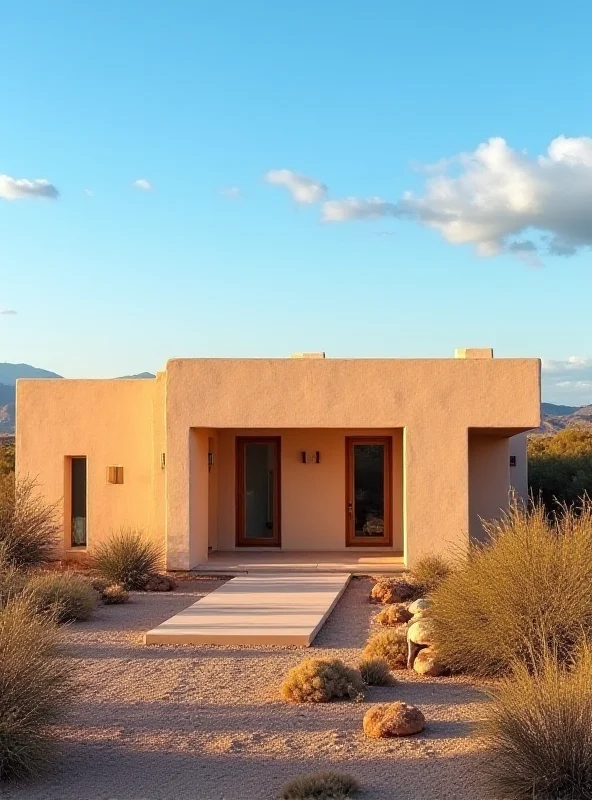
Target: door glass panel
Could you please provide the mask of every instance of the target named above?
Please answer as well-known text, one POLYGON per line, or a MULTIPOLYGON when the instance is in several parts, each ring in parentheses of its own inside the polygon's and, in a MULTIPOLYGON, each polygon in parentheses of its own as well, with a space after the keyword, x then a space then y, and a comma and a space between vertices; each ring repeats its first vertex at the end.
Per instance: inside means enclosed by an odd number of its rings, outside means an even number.
POLYGON ((353 445, 354 475, 354 534, 356 538, 383 537, 385 532, 384 526, 385 510, 385 444, 359 444, 353 445))
POLYGON ((275 500, 274 496, 275 474, 275 447, 273 443, 251 442, 245 444, 244 452, 245 494, 245 529, 244 534, 246 539, 268 539, 274 537, 274 510, 275 500))

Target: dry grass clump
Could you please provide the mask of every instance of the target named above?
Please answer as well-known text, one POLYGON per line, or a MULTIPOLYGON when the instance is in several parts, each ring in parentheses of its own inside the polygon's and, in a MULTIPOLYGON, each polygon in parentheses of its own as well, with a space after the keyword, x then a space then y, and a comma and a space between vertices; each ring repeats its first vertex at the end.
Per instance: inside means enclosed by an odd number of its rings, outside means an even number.
POLYGON ((405 626, 384 631, 374 635, 369 639, 363 651, 362 655, 364 659, 382 659, 386 662, 390 669, 402 669, 406 668, 407 662, 407 639, 405 626))
POLYGON ((541 800, 575 800, 579 798, 592 798, 592 652, 587 645, 581 649, 572 667, 559 664, 554 654, 545 654, 532 672, 525 664, 516 663, 512 676, 503 679, 493 691, 493 701, 488 707, 487 729, 493 756, 486 761, 486 780, 494 796, 519 800, 529 798, 541 800))
POLYGON ((164 558, 162 547, 148 538, 142 530, 127 528, 122 528, 117 532, 113 533, 108 540, 97 547, 91 558, 91 566, 102 577, 108 580, 110 584, 119 584, 128 590, 136 590, 144 588, 148 580, 162 565, 164 558))
POLYGON ((299 665, 290 670, 281 687, 281 693, 284 699, 295 702, 305 702, 320 703, 342 698, 357 699, 363 696, 364 686, 360 672, 355 669, 348 667, 339 659, 320 659, 310 658, 305 660, 299 665))
POLYGON ((50 572, 33 574, 29 577, 22 591, 23 596, 38 613, 50 613, 57 622, 79 621, 88 620, 92 615, 97 603, 97 594, 86 579, 78 573, 72 571, 50 572))
POLYGON ((407 623, 411 619, 412 615, 404 604, 400 603, 398 604, 388 605, 380 611, 376 618, 377 623, 384 626, 392 627, 407 623))
POLYGON ((129 602, 129 594, 121 584, 114 584, 113 585, 105 587, 101 594, 101 602, 105 605, 123 604, 129 602))
POLYGON ((366 685, 385 686, 394 684, 395 680, 390 670, 388 663, 382 658, 363 658, 359 664, 359 669, 363 680, 366 685))
POLYGON ((360 785, 354 777, 346 773, 328 772, 316 772, 296 777, 284 786, 280 794, 280 800, 344 800, 358 793, 361 789, 360 785))
POLYGON ((379 578, 375 583, 370 592, 370 602, 386 604, 402 603, 416 599, 421 596, 420 588, 414 585, 402 578, 379 578))
POLYGON ((13 473, 0 476, 0 545, 2 545, 3 559, 17 568, 27 568, 41 565, 50 561, 59 542, 59 526, 57 522, 57 506, 46 503, 39 493, 36 482, 28 479, 15 481, 13 473))
POLYGON ((568 662, 582 636, 592 636, 592 506, 587 500, 579 509, 565 509, 555 518, 549 520, 541 504, 526 508, 515 506, 502 520, 487 524, 488 542, 471 546, 469 558, 460 564, 433 594, 432 620, 434 629, 434 642, 443 661, 452 669, 483 675, 497 675, 507 673, 516 658, 532 668, 544 652, 555 652, 560 662, 568 662))
POLYGON ((50 761, 53 748, 48 725, 56 721, 62 711, 71 703, 73 687, 73 666, 60 657, 57 628, 49 616, 37 614, 24 597, 8 600, 0 612, 0 781, 38 775, 50 761))
POLYGON ((372 705, 363 718, 363 726, 364 734, 369 738, 384 738, 396 736, 407 736, 416 734, 422 731, 425 725, 425 719, 423 713, 414 706, 400 701, 398 702, 372 705))
POLYGON ((427 555, 417 561, 410 573, 410 579, 413 584, 417 586, 422 596, 429 594, 438 588, 453 572, 453 567, 450 561, 439 555, 427 555))

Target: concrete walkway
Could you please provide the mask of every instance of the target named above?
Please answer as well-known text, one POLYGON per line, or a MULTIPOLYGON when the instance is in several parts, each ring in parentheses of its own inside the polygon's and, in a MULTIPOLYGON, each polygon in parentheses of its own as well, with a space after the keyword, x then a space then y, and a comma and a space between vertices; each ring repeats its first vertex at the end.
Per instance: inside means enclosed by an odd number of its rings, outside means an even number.
POLYGON ((288 645, 309 646, 343 593, 350 579, 350 574, 310 574, 288 575, 264 575, 235 577, 181 612, 145 634, 145 644, 209 644, 288 645))

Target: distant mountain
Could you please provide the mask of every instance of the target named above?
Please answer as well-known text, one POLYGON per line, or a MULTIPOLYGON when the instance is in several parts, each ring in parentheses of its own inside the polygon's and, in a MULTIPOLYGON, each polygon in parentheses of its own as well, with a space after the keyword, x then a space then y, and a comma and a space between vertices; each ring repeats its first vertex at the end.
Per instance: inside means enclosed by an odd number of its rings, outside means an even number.
POLYGON ((142 372, 142 373, 131 375, 121 376, 117 379, 152 379, 156 377, 155 375, 149 372, 142 372))
MULTIPOLYGON (((14 434, 15 418, 15 389, 16 381, 21 378, 62 378, 59 374, 24 364, 0 363, 0 436, 14 434)), ((156 377, 152 373, 144 372, 134 375, 122 376, 122 379, 147 379, 156 377)))
POLYGON ((547 403, 542 403, 541 407, 542 413, 541 427, 535 432, 540 433, 553 433, 566 428, 587 428, 592 427, 592 405, 577 407, 558 405, 547 403))
POLYGON ((555 404, 542 402, 541 405, 541 410, 543 414, 554 416, 568 416, 578 411, 582 407, 576 406, 557 405, 555 404))
POLYGON ((4 362, 0 364, 0 384, 8 386, 15 386, 17 378, 60 378, 61 376, 52 372, 25 364, 13 364, 4 362))

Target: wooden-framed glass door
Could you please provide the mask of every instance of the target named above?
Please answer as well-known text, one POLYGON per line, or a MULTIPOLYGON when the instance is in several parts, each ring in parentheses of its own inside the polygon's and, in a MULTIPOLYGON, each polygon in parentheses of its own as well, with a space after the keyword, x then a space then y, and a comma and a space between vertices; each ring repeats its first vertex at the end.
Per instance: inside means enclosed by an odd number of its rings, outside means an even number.
POLYGON ((277 547, 281 545, 280 494, 281 489, 280 476, 280 437, 237 437, 236 442, 236 545, 243 547, 277 547))
POLYGON ((392 437, 346 437, 346 546, 390 546, 392 542, 392 437))

